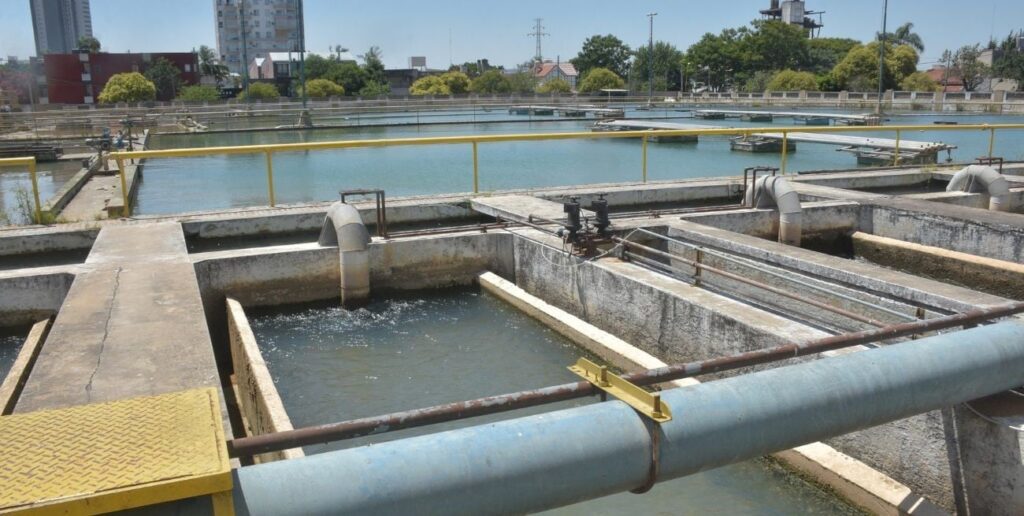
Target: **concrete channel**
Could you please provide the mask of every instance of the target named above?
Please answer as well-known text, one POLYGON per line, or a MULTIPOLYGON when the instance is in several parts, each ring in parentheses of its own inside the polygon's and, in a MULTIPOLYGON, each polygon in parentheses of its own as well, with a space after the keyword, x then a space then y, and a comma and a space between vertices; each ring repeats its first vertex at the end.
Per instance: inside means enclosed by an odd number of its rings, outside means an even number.
MULTIPOLYGON (((935 192, 957 170, 910 168, 785 176, 798 197, 803 220, 801 247, 780 243, 779 210, 738 205, 745 186, 740 177, 507 192, 485 196, 454 195, 389 200, 386 212, 389 235, 380 237, 373 203, 354 203, 372 238, 365 247, 370 300, 451 287, 474 287, 495 296, 624 374, 760 351, 904 324, 935 322, 1024 300, 1024 175, 1024 165, 1006 164, 1011 211, 989 211, 987 193, 935 192), (598 193, 612 206, 609 232, 592 231, 590 253, 576 254, 555 231, 569 225, 562 202, 566 194, 578 197, 590 224, 599 222, 598 193)), ((427 483, 440 491, 480 493, 420 507, 428 513, 479 512, 485 494, 502 502, 488 510, 520 512, 551 508, 760 456, 766 454, 860 509, 877 514, 1011 514, 1024 512, 1024 475, 1018 426, 1024 415, 1024 402, 1013 388, 1024 382, 1010 365, 1024 360, 1024 318, 1012 315, 996 325, 919 332, 791 359, 662 383, 657 388, 677 417, 662 427, 667 442, 653 453, 662 468, 649 471, 652 423, 617 400, 357 448, 308 455, 300 445, 233 457, 234 507, 240 512, 401 512, 417 506, 421 464, 403 461, 413 474, 364 464, 388 464, 405 453, 458 454, 445 447, 462 439, 466 456, 427 483), (535 482, 515 483, 536 497, 504 491, 501 482, 538 473, 540 465, 580 479, 558 492, 535 482), (741 420, 719 430, 737 445, 735 454, 710 451, 725 446, 690 425, 716 424, 731 406, 741 420), (507 443, 520 456, 495 454, 507 431, 544 432, 531 446, 507 443), (777 413, 761 413, 743 403, 769 399, 768 388, 778 388, 777 413), (783 439, 781 414, 791 409, 803 426, 783 439), (309 490, 339 482, 348 486, 313 500, 309 490), (854 391, 856 400, 845 412, 829 404, 854 391), (606 445, 616 452, 585 458, 584 449, 606 445), (565 463, 524 459, 540 449, 565 463), (602 477, 599 459, 620 462, 602 477), (577 425, 588 417, 605 425, 577 425), (834 373, 836 386, 819 383, 834 373), (865 374, 839 374, 849 366, 865 374)), ((300 303, 337 304, 342 276, 339 247, 316 241, 331 205, 322 203, 266 209, 241 209, 0 231, 0 298, 0 327, 32 326, 0 391, 0 406, 15 416, 202 388, 216 389, 228 451, 250 440, 303 432, 291 419, 247 313, 300 303)), ((158 509, 209 512, 207 496, 158 509)))

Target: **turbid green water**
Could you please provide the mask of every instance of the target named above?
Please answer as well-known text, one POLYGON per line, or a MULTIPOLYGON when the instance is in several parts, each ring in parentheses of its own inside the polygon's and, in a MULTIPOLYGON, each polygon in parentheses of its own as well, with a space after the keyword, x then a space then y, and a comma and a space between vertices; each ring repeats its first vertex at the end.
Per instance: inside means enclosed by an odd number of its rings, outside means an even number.
MULTIPOLYGON (((472 191, 472 159, 469 145, 348 149, 274 154, 276 201, 282 203, 334 200, 339 189, 384 188, 390 196, 463 192, 472 191)), ((480 187, 483 191, 610 182, 635 181, 641 178, 640 143, 636 140, 567 140, 563 141, 494 143, 480 145, 480 187)), ((265 159, 262 154, 148 160, 135 212, 142 214, 159 214, 268 204, 265 159)), ((363 139, 489 134, 587 131, 593 120, 522 123, 511 122, 343 128, 306 131, 280 131, 154 136, 150 145, 156 149, 363 139)), ((705 137, 695 144, 654 144, 649 147, 649 180, 664 180, 741 174, 744 167, 779 164, 779 154, 755 154, 730 151, 727 137, 705 137)), ((787 163, 789 171, 856 168, 855 157, 828 145, 800 144, 787 163)), ((901 135, 905 139, 950 142, 960 147, 952 153, 956 161, 969 161, 988 152, 988 133, 979 131, 928 131, 901 135)), ((968 115, 954 114, 909 114, 890 117, 888 124, 931 124, 938 119, 960 123, 1022 123, 1024 116, 968 115)), ((1024 159, 1024 131, 1007 131, 996 138, 995 154, 1010 159, 1024 159)), ((678 122, 737 127, 766 125, 735 120, 709 121, 676 118, 678 122)), ((879 132, 856 134, 893 137, 892 133, 879 132)), ((790 126, 790 121, 780 119, 774 126, 790 126)), ((683 113, 668 113, 677 116, 689 116, 683 113)))
MULTIPOLYGON (((30 174, 27 169, 9 168, 0 168, 0 225, 4 224, 4 217, 11 223, 18 224, 27 223, 33 206, 30 174), (27 201, 27 208, 21 205, 27 201)), ((49 199, 82 167, 78 161, 65 161, 45 162, 37 164, 37 181, 39 189, 41 203, 45 203, 49 199)))
POLYGON ((0 384, 5 379, 13 364, 14 363, 28 333, 27 328, 0 328, 0 384))
MULTIPOLYGON (((344 420, 574 381, 578 379, 564 368, 580 357, 580 351, 565 339, 492 296, 472 290, 451 290, 374 300, 367 308, 350 312, 331 306, 309 306, 250 313, 250 322, 293 425, 302 426, 344 420)), ((619 494, 555 511, 551 514, 735 514, 758 515, 818 514, 855 514, 854 510, 823 491, 763 461, 750 461, 659 484, 647 495, 619 494)), ((307 447, 307 454, 417 435, 591 403, 593 398, 348 441, 343 444, 307 447)))

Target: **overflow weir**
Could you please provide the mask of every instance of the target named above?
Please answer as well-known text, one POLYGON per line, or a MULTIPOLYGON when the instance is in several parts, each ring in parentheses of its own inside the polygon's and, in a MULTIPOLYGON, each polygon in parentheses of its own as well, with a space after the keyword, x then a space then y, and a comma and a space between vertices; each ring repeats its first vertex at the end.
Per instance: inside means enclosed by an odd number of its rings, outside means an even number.
MULTIPOLYGON (((752 461, 768 455, 809 482, 780 494, 794 513, 804 503, 880 514, 1021 513, 1024 487, 1019 429, 1024 417, 1024 163, 983 164, 790 174, 764 167, 742 176, 398 198, 377 190, 344 190, 341 201, 127 218, 0 230, 0 347, 0 408, 6 458, 0 459, 0 510, 100 512, 128 509, 224 514, 512 514, 550 510, 616 495, 640 513, 659 496, 687 503, 657 487, 739 463, 767 475, 752 461), (821 502, 818 485, 836 494, 821 502)), ((894 152, 916 149, 904 140, 894 152)))

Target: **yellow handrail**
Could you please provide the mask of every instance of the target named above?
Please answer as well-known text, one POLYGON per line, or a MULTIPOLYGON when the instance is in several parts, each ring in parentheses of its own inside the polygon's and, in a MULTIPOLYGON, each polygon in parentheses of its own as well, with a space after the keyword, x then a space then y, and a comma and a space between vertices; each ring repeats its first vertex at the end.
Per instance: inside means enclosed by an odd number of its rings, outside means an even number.
MULTIPOLYGON (((116 160, 121 178, 125 217, 131 213, 125 175, 124 161, 130 159, 186 157, 233 154, 251 154, 262 153, 266 154, 268 189, 271 206, 275 205, 271 154, 278 152, 287 152, 355 148, 466 144, 471 144, 473 156, 473 181, 474 193, 479 193, 479 170, 478 145, 486 143, 617 138, 640 138, 645 144, 652 134, 651 130, 626 131, 502 134, 385 139, 349 140, 318 142, 156 150, 119 151, 110 153, 110 158, 116 160)), ((782 171, 785 172, 789 134, 794 132, 809 133, 896 132, 898 140, 907 131, 968 131, 979 130, 989 132, 989 154, 991 155, 997 130, 1024 129, 1024 124, 973 124, 969 125, 921 125, 853 126, 770 127, 748 128, 706 128, 656 131, 658 137, 702 136, 740 136, 761 133, 779 133, 783 134, 782 171)), ((7 160, 0 159, 0 165, 29 165, 36 199, 37 222, 41 217, 35 173, 35 158, 12 158, 7 160)), ((647 181, 647 152, 644 144, 641 158, 642 180, 647 181)))
POLYGON ((36 160, 34 156, 31 157, 0 158, 0 168, 7 167, 16 167, 23 166, 27 167, 29 172, 31 181, 34 201, 34 223, 38 224, 42 222, 41 208, 36 167, 36 160))

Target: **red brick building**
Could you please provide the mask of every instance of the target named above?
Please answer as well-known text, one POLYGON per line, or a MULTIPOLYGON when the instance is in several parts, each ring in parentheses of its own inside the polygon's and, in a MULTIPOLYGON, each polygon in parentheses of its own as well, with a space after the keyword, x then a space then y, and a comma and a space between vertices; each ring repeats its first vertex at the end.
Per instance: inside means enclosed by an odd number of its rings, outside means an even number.
MULTIPOLYGON (((135 72, 144 73, 147 68, 159 58, 167 59, 181 71, 182 86, 198 84, 200 79, 197 54, 190 52, 178 53, 100 53, 46 54, 44 58, 45 89, 47 96, 41 99, 41 103, 62 104, 93 104, 111 76, 118 73, 135 72)), ((156 100, 172 100, 160 97, 156 100)))

